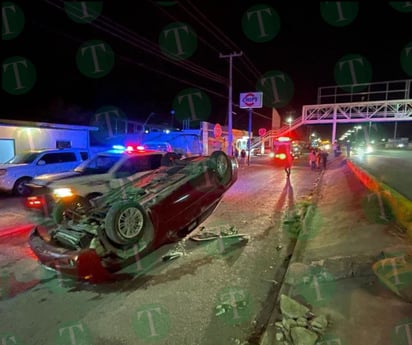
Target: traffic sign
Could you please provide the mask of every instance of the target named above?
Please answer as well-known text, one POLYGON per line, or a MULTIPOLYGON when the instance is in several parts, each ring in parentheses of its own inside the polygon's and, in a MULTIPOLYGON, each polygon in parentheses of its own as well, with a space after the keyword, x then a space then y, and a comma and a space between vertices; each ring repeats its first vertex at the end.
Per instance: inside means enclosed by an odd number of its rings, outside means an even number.
POLYGON ((240 93, 240 108, 244 109, 257 108, 262 108, 263 92, 248 92, 246 93, 240 93))
POLYGON ((259 136, 264 136, 266 133, 266 129, 264 128, 259 128, 258 132, 259 136))

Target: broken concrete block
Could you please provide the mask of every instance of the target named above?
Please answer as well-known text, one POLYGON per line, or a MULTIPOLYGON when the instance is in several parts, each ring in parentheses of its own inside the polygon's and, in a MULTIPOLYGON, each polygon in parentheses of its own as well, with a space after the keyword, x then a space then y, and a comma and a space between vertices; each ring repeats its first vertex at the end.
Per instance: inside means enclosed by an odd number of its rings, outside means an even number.
POLYGON ((294 344, 299 345, 315 345, 316 342, 318 338, 318 335, 314 332, 303 327, 294 327, 291 331, 291 336, 294 344))
POLYGON ((320 333, 323 333, 327 327, 328 323, 326 316, 322 315, 320 315, 311 320, 310 323, 311 327, 316 331, 320 333))
POLYGON ((306 314, 310 311, 307 307, 303 305, 283 294, 282 294, 280 298, 280 307, 282 315, 289 318, 293 318, 296 319, 300 317, 305 317, 306 314))

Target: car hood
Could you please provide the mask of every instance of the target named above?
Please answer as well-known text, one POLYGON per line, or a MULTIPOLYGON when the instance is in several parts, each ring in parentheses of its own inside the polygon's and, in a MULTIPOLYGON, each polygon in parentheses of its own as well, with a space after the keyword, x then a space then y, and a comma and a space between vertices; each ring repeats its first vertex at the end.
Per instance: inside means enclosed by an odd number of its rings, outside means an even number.
POLYGON ((27 163, 17 164, 12 164, 0 163, 0 169, 8 169, 16 167, 24 167, 28 165, 27 163))
POLYGON ((31 182, 31 184, 33 184, 45 186, 50 184, 53 182, 66 179, 78 177, 83 175, 79 172, 73 171, 70 171, 66 172, 46 174, 45 174, 35 177, 31 182))

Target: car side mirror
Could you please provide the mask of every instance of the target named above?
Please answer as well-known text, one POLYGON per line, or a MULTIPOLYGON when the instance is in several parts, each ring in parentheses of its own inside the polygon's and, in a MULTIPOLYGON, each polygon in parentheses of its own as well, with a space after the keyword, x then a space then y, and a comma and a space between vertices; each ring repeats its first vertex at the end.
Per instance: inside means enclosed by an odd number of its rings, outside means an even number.
POLYGON ((37 164, 38 165, 46 165, 46 162, 43 160, 39 160, 37 164))

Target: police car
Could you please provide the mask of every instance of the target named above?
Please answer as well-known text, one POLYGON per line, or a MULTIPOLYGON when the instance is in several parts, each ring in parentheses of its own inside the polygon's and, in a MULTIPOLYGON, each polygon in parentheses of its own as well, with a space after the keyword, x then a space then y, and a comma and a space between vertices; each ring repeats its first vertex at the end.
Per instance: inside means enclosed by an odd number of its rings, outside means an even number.
POLYGON ((64 209, 67 209, 69 204, 73 208, 85 211, 90 205, 89 200, 96 197, 104 194, 114 188, 118 187, 147 173, 161 166, 162 159, 166 153, 160 151, 148 150, 140 146, 130 146, 126 147, 118 146, 114 146, 113 149, 98 153, 88 160, 84 162, 72 171, 54 174, 47 174, 35 177, 28 185, 32 190, 32 195, 27 197, 25 205, 29 209, 36 210, 40 210, 47 216, 51 216, 58 224, 64 216, 64 209))

